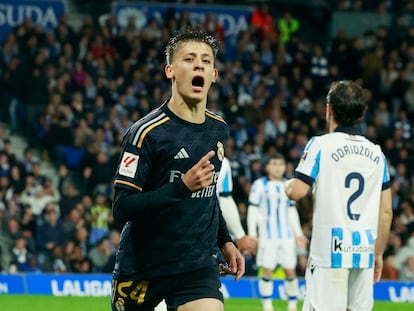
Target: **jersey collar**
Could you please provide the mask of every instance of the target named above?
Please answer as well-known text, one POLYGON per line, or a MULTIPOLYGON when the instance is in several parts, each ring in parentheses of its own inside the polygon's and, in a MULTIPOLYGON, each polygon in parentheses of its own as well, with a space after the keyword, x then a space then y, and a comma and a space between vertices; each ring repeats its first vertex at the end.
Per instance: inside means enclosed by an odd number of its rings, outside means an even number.
POLYGON ((334 132, 341 132, 353 135, 361 135, 362 133, 361 129, 359 127, 353 126, 339 126, 335 128, 334 132))

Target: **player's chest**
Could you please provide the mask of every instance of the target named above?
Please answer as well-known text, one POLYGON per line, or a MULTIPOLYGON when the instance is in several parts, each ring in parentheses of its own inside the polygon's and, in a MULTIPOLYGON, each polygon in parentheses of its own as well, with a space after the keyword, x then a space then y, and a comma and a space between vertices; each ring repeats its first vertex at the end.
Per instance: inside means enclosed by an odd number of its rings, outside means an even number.
POLYGON ((278 185, 272 184, 274 185, 266 185, 266 186, 262 188, 261 195, 261 200, 264 205, 271 205, 276 208, 287 204, 288 199, 284 191, 283 184, 276 184, 278 185))
POLYGON ((175 169, 184 172, 191 168, 195 164, 206 154, 211 150, 215 152, 215 154, 211 160, 215 167, 219 167, 224 156, 224 146, 226 137, 225 132, 215 129, 207 131, 184 131, 180 130, 169 133, 172 137, 167 137, 164 139, 159 139, 157 149, 157 161, 159 165, 171 169, 175 169))

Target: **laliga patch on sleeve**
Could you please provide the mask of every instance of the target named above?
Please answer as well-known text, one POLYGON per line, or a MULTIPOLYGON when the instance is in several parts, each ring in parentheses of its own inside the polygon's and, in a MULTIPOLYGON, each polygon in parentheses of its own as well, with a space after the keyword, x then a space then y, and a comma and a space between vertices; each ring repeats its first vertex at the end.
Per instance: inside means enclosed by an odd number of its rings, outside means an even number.
POLYGON ((127 177, 134 178, 137 170, 139 156, 128 152, 124 152, 120 165, 119 172, 119 174, 127 177))

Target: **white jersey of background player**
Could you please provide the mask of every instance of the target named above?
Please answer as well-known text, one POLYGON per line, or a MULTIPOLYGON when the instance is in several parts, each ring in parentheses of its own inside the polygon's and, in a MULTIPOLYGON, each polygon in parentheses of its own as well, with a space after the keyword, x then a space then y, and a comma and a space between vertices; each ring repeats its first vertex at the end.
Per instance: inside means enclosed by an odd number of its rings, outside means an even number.
POLYGON ((220 172, 217 182, 217 194, 221 210, 230 232, 233 236, 237 246, 243 253, 251 253, 255 252, 257 246, 257 242, 255 238, 246 235, 242 226, 240 219, 240 215, 236 204, 232 196, 233 186, 231 167, 229 160, 224 156, 220 172))
POLYGON ((270 156, 265 165, 266 176, 261 177, 254 181, 249 196, 249 203, 247 219, 248 223, 248 234, 251 236, 258 236, 258 242, 257 265, 263 268, 263 276, 259 283, 259 291, 262 297, 263 310, 267 311, 272 310, 273 281, 272 276, 275 269, 278 265, 282 266, 286 275, 285 284, 285 288, 288 299, 288 310, 296 310, 297 306, 298 292, 298 282, 296 276, 295 270, 297 262, 296 243, 297 238, 307 241, 302 232, 296 207, 294 201, 289 200, 284 191, 284 181, 283 177, 286 170, 286 163, 284 157, 278 153, 270 156))
POLYGON ((303 155, 296 169, 296 177, 286 184, 286 193, 292 198, 297 200, 306 195, 313 184, 314 207, 312 236, 306 276, 306 290, 303 310, 327 310, 331 311, 358 310, 364 311, 371 310, 373 306, 373 282, 380 279, 382 268, 382 257, 389 234, 392 216, 390 183, 386 160, 379 146, 374 144, 359 134, 354 125, 361 120, 366 109, 363 89, 355 82, 343 81, 333 83, 327 97, 327 120, 329 133, 321 136, 314 137, 308 142, 303 155))

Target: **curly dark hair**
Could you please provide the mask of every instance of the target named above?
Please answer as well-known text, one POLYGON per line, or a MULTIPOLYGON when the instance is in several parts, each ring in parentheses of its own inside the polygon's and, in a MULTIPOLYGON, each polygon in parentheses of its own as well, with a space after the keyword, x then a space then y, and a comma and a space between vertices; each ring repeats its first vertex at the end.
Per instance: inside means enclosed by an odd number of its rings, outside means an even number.
POLYGON ((182 43, 192 41, 200 42, 208 44, 211 48, 215 57, 216 57, 219 49, 219 41, 199 26, 193 27, 186 27, 179 30, 171 37, 166 46, 165 51, 166 63, 171 64, 175 53, 182 43))
POLYGON ((367 109, 367 103, 364 89, 356 82, 348 80, 333 82, 330 87, 327 97, 327 102, 332 108, 334 118, 337 123, 344 126, 351 126, 361 121, 367 109))

